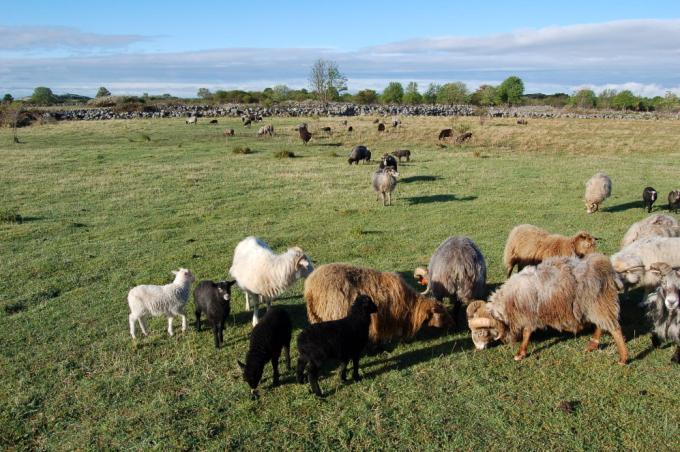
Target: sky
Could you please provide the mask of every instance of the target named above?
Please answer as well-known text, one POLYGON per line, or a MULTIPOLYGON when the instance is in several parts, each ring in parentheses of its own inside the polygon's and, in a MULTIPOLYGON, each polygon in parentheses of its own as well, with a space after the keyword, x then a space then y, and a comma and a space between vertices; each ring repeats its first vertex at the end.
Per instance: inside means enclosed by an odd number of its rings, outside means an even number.
POLYGON ((380 91, 391 81, 416 81, 423 92, 429 83, 464 82, 473 90, 482 84, 497 84, 510 75, 518 75, 525 81, 526 92, 572 92, 586 86, 598 92, 604 88, 628 89, 645 96, 663 95, 668 90, 680 94, 680 2, 676 1, 499 1, 356 1, 330 2, 294 1, 133 1, 46 1, 24 0, 0 9, 0 94, 29 95, 36 86, 49 86, 56 94, 71 93, 93 96, 100 85, 117 94, 169 94, 195 97, 198 88, 258 90, 283 83, 292 88, 308 87, 308 73, 316 58, 334 60, 347 77, 350 92, 368 88, 380 91))

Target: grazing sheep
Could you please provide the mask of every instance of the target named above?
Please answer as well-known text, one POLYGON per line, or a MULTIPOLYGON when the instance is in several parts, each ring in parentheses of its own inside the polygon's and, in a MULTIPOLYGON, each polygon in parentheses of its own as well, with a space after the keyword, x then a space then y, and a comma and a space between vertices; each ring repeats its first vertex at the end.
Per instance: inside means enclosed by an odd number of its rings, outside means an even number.
POLYGON ((198 120, 197 116, 193 116, 193 115, 189 117, 185 120, 186 125, 187 124, 192 124, 196 125, 198 120))
POLYGON ((310 325, 301 332, 297 339, 297 343, 299 356, 297 364, 297 382, 303 385, 305 368, 309 365, 308 378, 311 389, 317 396, 322 397, 318 382, 319 370, 326 361, 332 359, 341 360, 340 380, 346 382, 346 372, 349 361, 353 362, 353 379, 356 383, 361 379, 359 372, 359 362, 361 354, 368 341, 372 315, 378 312, 377 307, 370 297, 365 295, 358 295, 352 304, 346 317, 336 320, 326 321, 310 325))
POLYGON ((581 259, 573 257, 557 257, 548 259, 535 267, 529 267, 513 276, 491 296, 489 302, 475 301, 467 307, 468 322, 475 347, 481 350, 495 340, 510 343, 523 339, 514 360, 522 360, 526 355, 531 334, 536 330, 550 327, 559 331, 580 332, 588 322, 595 324, 595 331, 586 349, 590 351, 597 349, 602 332, 607 331, 613 336, 619 355, 619 365, 627 363, 628 353, 618 320, 619 312, 617 277, 607 257, 598 253, 592 253, 581 259))
POLYGON ((381 158, 380 162, 379 163, 379 169, 384 169, 388 167, 392 167, 396 172, 397 170, 397 159, 393 156, 389 154, 385 153, 381 158))
POLYGON ((390 166, 383 169, 380 169, 375 172, 372 179, 372 184, 373 188, 378 194, 377 201, 382 198, 383 206, 391 205, 391 193, 395 190, 397 182, 397 178, 399 175, 395 168, 390 166))
POLYGON ((519 125, 527 125, 528 123, 529 122, 525 119, 518 119, 516 123, 519 125))
POLYGON ((282 350, 284 351, 287 371, 291 371, 290 358, 290 344, 292 333, 292 323, 290 317, 286 311, 277 307, 270 307, 267 311, 258 325, 254 327, 251 333, 249 349, 246 356, 246 362, 237 361, 239 366, 242 370, 244 379, 251 388, 251 395, 254 399, 258 397, 257 389, 267 362, 271 362, 273 370, 272 386, 279 386, 279 372, 278 368, 279 358, 282 350))
POLYGON ((448 128, 446 129, 442 129, 439 134, 438 139, 440 141, 446 138, 449 138, 453 136, 453 129, 448 128))
POLYGON ((377 124, 381 121, 377 118, 376 118, 373 120, 373 124, 377 124))
POLYGON ((246 127, 250 128, 251 124, 252 124, 252 120, 249 118, 245 118, 243 122, 244 127, 246 127))
POLYGON ((182 320, 182 332, 186 330, 185 306, 188 300, 192 283, 196 277, 187 269, 181 268, 177 271, 172 271, 175 277, 173 282, 162 286, 156 285, 140 285, 133 288, 129 291, 127 298, 130 310, 129 321, 130 333, 133 339, 136 339, 135 330, 135 321, 138 321, 143 335, 147 335, 144 318, 148 314, 155 317, 162 315, 168 316, 168 335, 173 336, 173 316, 180 316, 182 320))
POLYGON ((680 237, 660 237, 656 236, 637 240, 611 256, 611 262, 616 272, 622 277, 623 283, 627 286, 634 286, 638 285, 645 288, 645 296, 659 285, 660 279, 656 273, 649 271, 651 265, 658 262, 663 262, 673 267, 680 267, 680 237))
POLYGON ((586 208, 588 213, 593 213, 597 211, 601 203, 611 195, 612 183, 610 178, 604 172, 599 172, 586 182, 585 199, 586 208))
POLYGON ((284 253, 278 255, 274 254, 267 244, 255 237, 249 236, 240 242, 235 248, 232 266, 229 271, 230 275, 235 278, 239 287, 244 291, 246 298, 246 310, 251 308, 250 298, 252 298, 253 314, 252 323, 254 327, 258 322, 258 304, 266 298, 268 307, 271 306, 271 301, 282 293, 297 280, 308 276, 314 270, 311 261, 298 246, 290 248, 284 253))
POLYGON ((653 326, 651 339, 653 347, 659 347, 663 341, 668 340, 672 341, 677 345, 671 361, 680 365, 680 271, 664 263, 655 263, 650 266, 650 271, 655 273, 660 279, 660 286, 646 298, 647 315, 653 326))
POLYGON ((312 134, 308 131, 307 127, 308 126, 304 123, 298 126, 298 130, 299 136, 305 145, 306 145, 311 138, 312 138, 312 134))
POLYGON ((439 301, 448 297, 455 307, 455 319, 461 304, 467 306, 472 300, 486 298, 486 275, 487 271, 484 257, 475 243, 467 237, 455 236, 447 239, 436 249, 432 255, 427 269, 420 267, 415 270, 414 276, 422 284, 428 286, 424 294, 428 293, 439 301))
POLYGON ((401 120, 397 118, 393 118, 392 123, 392 127, 395 128, 399 127, 401 124, 401 120))
POLYGON ((358 164, 359 161, 363 160, 366 162, 370 162, 371 157, 371 153, 369 149, 362 145, 359 145, 354 147, 349 155, 348 162, 350 166, 353 163, 358 164))
POLYGON ((652 209, 652 205, 653 205, 657 198, 657 191, 652 187, 645 187, 642 194, 643 202, 643 208, 646 208, 648 213, 650 213, 652 209))
POLYGON ((379 123, 378 126, 378 132, 384 132, 385 130, 385 124, 383 123, 379 123))
POLYGON ((410 160, 411 151, 409 150, 397 150, 392 153, 392 155, 398 158, 399 162, 401 162, 402 157, 406 158, 406 161, 409 162, 410 160))
POLYGON ((353 128, 354 127, 350 126, 347 128, 347 132, 353 132, 353 128))
POLYGON ((461 144, 470 139, 471 139, 472 135, 472 132, 467 132, 460 134, 456 139, 456 144, 461 144))
POLYGON ((228 128, 224 130, 223 134, 225 137, 230 136, 234 136, 235 134, 235 133, 234 129, 228 128))
POLYGON ((321 266, 313 272, 305 282, 304 297, 306 301, 307 315, 310 323, 341 319, 349 313, 352 300, 361 294, 369 295, 378 308, 378 314, 372 319, 369 336, 373 343, 386 342, 398 337, 413 337, 425 325, 440 328, 447 328, 454 325, 453 319, 440 302, 417 293, 398 274, 357 267, 345 264, 334 263, 321 266))
POLYGON ((513 269, 516 264, 519 272, 524 266, 537 264, 545 259, 556 256, 576 256, 581 257, 594 251, 596 247, 596 239, 584 230, 570 237, 557 234, 551 234, 541 228, 528 224, 522 224, 512 229, 506 242, 503 259, 508 277, 512 274, 513 269))
POLYGON ((218 120, 217 119, 213 119, 209 121, 209 124, 218 124, 218 120))
POLYGON ((655 214, 635 223, 628 229, 621 242, 621 247, 623 248, 637 240, 644 238, 656 236, 665 237, 680 237, 680 225, 676 219, 670 216, 661 214, 655 214))
POLYGON ((680 207, 680 190, 671 190, 673 191, 669 192, 668 199, 668 206, 669 212, 672 211, 677 214, 680 207))
POLYGON ((329 135, 332 133, 331 127, 327 126, 321 128, 321 131, 329 135))
POLYGON ((230 313, 230 305, 231 297, 230 290, 235 281, 224 281, 216 282, 209 280, 202 280, 194 290, 194 296, 196 323, 196 327, 197 331, 201 331, 201 314, 205 312, 208 322, 212 328, 214 337, 215 347, 219 349, 223 342, 223 333, 226 321, 230 313))
POLYGON ((274 127, 270 124, 269 124, 259 128, 257 135, 258 137, 266 135, 270 136, 270 137, 274 135, 274 127))

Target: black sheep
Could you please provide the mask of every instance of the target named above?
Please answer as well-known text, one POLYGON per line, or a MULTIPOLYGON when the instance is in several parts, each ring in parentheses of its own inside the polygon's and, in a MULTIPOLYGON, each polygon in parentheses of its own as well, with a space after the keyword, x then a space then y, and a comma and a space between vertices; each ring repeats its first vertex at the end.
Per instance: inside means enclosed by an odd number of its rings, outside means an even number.
POLYGON ((330 359, 341 360, 340 379, 346 382, 346 372, 349 361, 353 361, 353 381, 360 381, 360 376, 358 371, 360 355, 368 341, 369 329, 372 314, 377 312, 377 307, 370 297, 365 295, 359 295, 352 304, 349 314, 343 319, 322 322, 310 325, 301 332, 297 339, 299 357, 297 364, 297 380, 300 384, 304 383, 304 371, 308 366, 308 378, 311 389, 317 396, 322 396, 318 381, 319 371, 324 362, 330 359))
POLYGON ((669 191, 668 200, 668 207, 669 211, 673 211, 677 213, 680 206, 680 190, 674 190, 670 192, 669 191))
POLYGON ((652 206, 657 198, 657 191, 652 187, 645 187, 642 194, 643 202, 643 208, 646 208, 648 213, 652 211, 652 206))
POLYGON ((358 162, 362 160, 369 162, 371 158, 371 153, 369 149, 362 145, 359 145, 354 147, 349 155, 348 162, 350 165, 355 162, 358 166, 358 162))
POLYGON ((196 329, 201 332, 201 314, 205 313, 208 322, 211 326, 214 334, 215 347, 219 349, 223 342, 223 333, 226 320, 230 313, 230 290, 235 281, 224 281, 216 282, 209 280, 204 280, 199 283, 194 291, 194 295, 196 322, 196 329))
POLYGON ((449 128, 447 129, 442 129, 439 134, 438 138, 439 140, 443 140, 444 138, 448 138, 453 136, 453 130, 449 128))
POLYGON ((405 157, 407 162, 409 162, 411 153, 410 150, 397 150, 392 153, 392 155, 393 155, 399 159, 399 162, 401 162, 402 157, 405 157))
POLYGON ((393 167, 396 172, 398 170, 397 165, 397 159, 393 156, 389 154, 385 154, 384 153, 379 164, 379 169, 383 169, 389 166, 393 167))
POLYGON ((378 126, 378 132, 384 132, 385 130, 385 125, 383 123, 379 123, 378 126))
POLYGON ((264 367, 269 360, 272 364, 273 370, 273 386, 279 386, 279 374, 278 367, 279 359, 282 349, 285 353, 287 371, 290 370, 290 343, 292 332, 292 323, 290 317, 286 311, 278 307, 270 307, 251 332, 249 349, 246 356, 246 363, 238 362, 242 370, 244 378, 251 388, 252 398, 257 398, 257 388, 261 379, 264 367))

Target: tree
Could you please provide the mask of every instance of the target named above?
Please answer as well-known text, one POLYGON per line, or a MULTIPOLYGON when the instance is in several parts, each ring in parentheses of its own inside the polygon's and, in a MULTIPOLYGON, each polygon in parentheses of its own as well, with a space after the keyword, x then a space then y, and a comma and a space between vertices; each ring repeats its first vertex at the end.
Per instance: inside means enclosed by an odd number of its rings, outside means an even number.
POLYGON ((53 93, 51 89, 46 87, 36 87, 31 97, 31 102, 35 104, 42 105, 49 105, 53 104, 57 102, 57 97, 53 93))
POLYGON ((489 85, 481 85, 470 97, 470 102, 475 105, 484 106, 492 106, 497 104, 498 97, 497 88, 493 86, 489 85))
POLYGON ((654 103, 656 108, 662 111, 670 112, 678 110, 680 107, 680 100, 677 95, 670 91, 667 91, 664 97, 659 97, 654 99, 654 103))
POLYGON ((438 94, 441 88, 439 84, 434 83, 430 83, 426 91, 423 96, 423 100, 427 103, 431 104, 435 104, 437 99, 438 94))
POLYGON ((412 81, 408 83, 403 98, 403 103, 413 105, 422 103, 422 95, 418 91, 418 87, 417 83, 412 81))
POLYGON ((570 101, 570 105, 580 108, 594 108, 597 101, 597 97, 595 93, 590 89, 581 89, 572 95, 570 101))
POLYGON ((466 85, 462 82, 454 82, 452 83, 447 83, 441 86, 437 96, 437 103, 444 104, 463 104, 467 102, 468 91, 466 85))
POLYGON ((2 102, 6 103, 10 103, 14 101, 14 99, 12 95, 8 93, 4 95, 2 102))
POLYGON ((354 95, 355 100, 358 104, 362 104, 366 105, 370 104, 374 104, 378 102, 378 95, 376 91, 369 89, 358 91, 355 96, 354 95))
POLYGON ((404 92, 403 86, 398 82, 390 82, 383 92, 382 97, 382 103, 394 103, 398 104, 402 103, 404 92))
POLYGON ((213 96, 209 89, 205 88, 199 88, 197 92, 197 97, 208 100, 212 98, 213 96))
POLYGON ((601 108, 610 109, 608 108, 613 108, 613 98, 617 95, 617 91, 613 89, 604 89, 599 95, 597 101, 597 105, 601 108))
POLYGON ((309 80, 310 86, 316 94, 318 99, 325 104, 329 102, 332 98, 342 92, 347 90, 347 79, 340 71, 336 63, 332 61, 322 59, 318 59, 314 64, 310 72, 309 80))
POLYGON ((282 102, 288 100, 291 93, 290 88, 285 85, 281 84, 282 85, 277 85, 272 88, 272 100, 276 102, 282 102))
POLYGON ((524 85, 522 80, 516 76, 510 76, 504 80, 498 88, 498 97, 501 103, 504 103, 508 105, 517 105, 521 102, 521 98, 524 92, 524 85))
POLYGON ((612 99, 612 107, 617 109, 626 110, 635 108, 638 102, 638 100, 634 94, 629 90, 625 90, 616 94, 612 99))
POLYGON ((111 92, 106 88, 102 86, 98 90, 95 97, 97 98, 111 96, 111 92))

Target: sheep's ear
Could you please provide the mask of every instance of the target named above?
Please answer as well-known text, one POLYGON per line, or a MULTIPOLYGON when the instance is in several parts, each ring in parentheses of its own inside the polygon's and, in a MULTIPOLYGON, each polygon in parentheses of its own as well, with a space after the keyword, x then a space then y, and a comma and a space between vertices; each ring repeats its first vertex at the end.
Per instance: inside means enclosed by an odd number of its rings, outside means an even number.
POLYGON ((245 364, 243 363, 239 360, 237 360, 237 363, 241 370, 244 371, 245 369, 245 364))
POLYGON ((649 270, 651 272, 658 276, 662 276, 665 275, 671 271, 672 271, 672 268, 667 264, 663 262, 656 262, 658 263, 651 264, 649 270))
POLYGON ((231 280, 233 281, 225 281, 228 287, 229 287, 233 286, 236 282, 236 280, 231 280))

